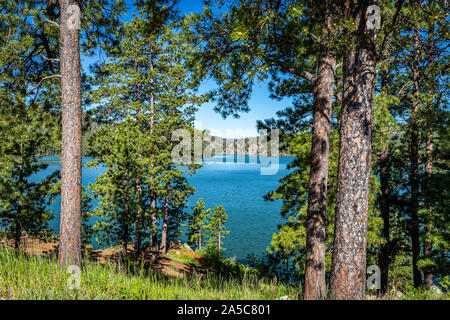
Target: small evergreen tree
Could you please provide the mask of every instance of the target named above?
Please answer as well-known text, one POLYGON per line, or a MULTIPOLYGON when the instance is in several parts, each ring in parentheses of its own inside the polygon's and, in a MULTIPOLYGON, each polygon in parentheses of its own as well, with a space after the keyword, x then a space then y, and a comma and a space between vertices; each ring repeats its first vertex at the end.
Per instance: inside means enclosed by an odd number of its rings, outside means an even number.
MULTIPOLYGON (((142 242, 148 237, 153 257, 158 254, 158 244, 163 252, 167 251, 167 239, 180 236, 180 226, 186 218, 184 210, 187 205, 186 198, 195 191, 188 183, 186 176, 194 173, 199 164, 174 163, 172 152, 175 146, 171 136, 177 128, 193 132, 194 113, 205 98, 192 92, 193 85, 190 74, 183 66, 185 58, 191 49, 187 41, 174 31, 176 27, 165 21, 156 29, 150 28, 152 13, 141 8, 138 15, 131 21, 122 25, 122 39, 115 53, 111 54, 109 61, 96 66, 97 81, 98 89, 92 92, 92 99, 97 105, 94 111, 96 120, 106 122, 106 128, 95 133, 99 140, 92 148, 92 155, 98 158, 91 165, 98 165, 102 162, 107 168, 107 172, 92 188, 96 193, 105 192, 105 185, 114 184, 114 188, 127 191, 126 199, 111 197, 104 200, 100 206, 112 206, 109 211, 113 210, 117 216, 116 206, 105 202, 118 200, 117 206, 123 208, 128 203, 127 217, 123 222, 127 221, 128 225, 122 225, 122 243, 126 242, 125 229, 134 233, 134 247, 136 256, 140 255, 142 242), (114 176, 119 176, 128 181, 128 185, 119 187, 121 183, 114 176), (161 238, 157 235, 162 229, 161 238), (121 128, 118 132, 115 128, 121 128)), ((96 223, 106 229, 107 221, 96 223)), ((97 214, 104 215, 103 211, 96 210, 97 214)))
POLYGON ((136 197, 137 190, 135 180, 136 170, 135 145, 135 139, 137 135, 138 128, 137 124, 134 120, 129 119, 114 126, 107 126, 100 130, 94 137, 92 144, 97 153, 95 158, 88 165, 93 167, 103 164, 107 169, 105 173, 98 176, 95 183, 89 185, 89 190, 91 190, 94 197, 98 197, 99 201, 98 205, 94 210, 94 215, 100 219, 94 225, 94 229, 99 236, 98 240, 101 244, 114 245, 119 242, 123 247, 124 254, 127 254, 127 247, 132 239, 132 226, 134 221, 134 217, 138 203, 136 197))
POLYGON ((48 221, 54 217, 53 212, 49 207, 52 203, 58 190, 56 185, 59 175, 59 171, 48 174, 45 178, 37 182, 32 177, 49 166, 38 159, 38 152, 50 144, 53 138, 54 132, 53 121, 48 113, 34 106, 27 106, 22 102, 18 101, 9 105, 4 104, 0 110, 0 138, 2 142, 0 146, 0 223, 9 236, 14 239, 15 249, 19 250, 23 231, 35 238, 51 232, 48 226, 48 221))
POLYGON ((225 212, 225 208, 221 205, 219 206, 215 206, 213 213, 210 219, 206 229, 209 237, 208 242, 208 247, 214 247, 220 252, 225 249, 222 245, 222 239, 231 232, 226 229, 225 223, 227 222, 228 216, 225 212))
POLYGON ((189 224, 188 225, 188 242, 191 246, 195 245, 199 251, 202 249, 202 244, 204 236, 205 228, 208 223, 208 219, 211 214, 211 208, 205 209, 205 203, 203 199, 204 198, 200 198, 192 209, 194 209, 188 220, 189 224))

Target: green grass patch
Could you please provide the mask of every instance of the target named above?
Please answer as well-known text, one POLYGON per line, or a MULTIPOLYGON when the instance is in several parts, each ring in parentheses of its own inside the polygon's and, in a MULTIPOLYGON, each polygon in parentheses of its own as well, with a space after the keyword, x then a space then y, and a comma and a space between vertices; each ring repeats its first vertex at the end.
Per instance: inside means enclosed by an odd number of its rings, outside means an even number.
POLYGON ((197 276, 187 277, 168 276, 156 271, 150 271, 144 268, 131 270, 119 264, 101 264, 85 261, 81 273, 79 289, 71 289, 70 284, 77 283, 72 281, 73 275, 61 269, 56 261, 34 256, 29 256, 22 254, 16 255, 13 251, 2 249, 0 253, 0 296, 9 299, 128 299, 186 299, 193 300, 216 299, 247 299, 251 300, 268 299, 278 299, 283 296, 288 296, 292 299, 298 299, 301 295, 300 288, 281 284, 274 285, 264 280, 249 276, 242 279, 227 279, 219 275, 208 273, 205 278, 201 279, 197 276))
POLYGON ((195 265, 193 266, 201 267, 201 265, 199 261, 195 258, 191 256, 180 253, 181 254, 179 254, 170 253, 166 255, 170 259, 181 263, 195 265))

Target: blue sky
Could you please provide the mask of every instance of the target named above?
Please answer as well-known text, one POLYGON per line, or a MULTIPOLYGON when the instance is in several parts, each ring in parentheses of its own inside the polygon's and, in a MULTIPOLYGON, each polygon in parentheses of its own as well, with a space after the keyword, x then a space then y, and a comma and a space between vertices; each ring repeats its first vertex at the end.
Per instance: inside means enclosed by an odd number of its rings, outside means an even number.
MULTIPOLYGON (((214 103, 207 103, 200 106, 196 116, 196 122, 195 126, 199 129, 206 129, 211 130, 212 134, 228 138, 239 138, 257 135, 256 125, 256 121, 274 117, 277 110, 283 109, 290 104, 289 100, 276 101, 269 98, 269 92, 267 86, 268 79, 265 83, 260 82, 256 82, 249 103, 250 111, 246 113, 241 113, 240 118, 236 119, 230 117, 223 119, 221 115, 214 111, 214 103)), ((181 0, 177 6, 180 13, 188 14, 192 12, 201 12, 203 8, 203 2, 200 0, 181 0)), ((133 10, 132 6, 133 0, 126 0, 127 4, 127 13, 123 20, 131 19, 133 10)), ((210 80, 206 82, 201 86, 200 91, 205 92, 214 87, 214 82, 210 80)), ((88 64, 93 62, 99 57, 90 57, 84 60, 83 66, 87 71, 88 64)))
MULTIPOLYGON (((205 104, 200 107, 196 117, 197 121, 196 125, 198 128, 201 124, 201 129, 209 129, 215 134, 228 138, 239 138, 251 135, 253 136, 257 135, 256 125, 256 121, 270 118, 275 116, 276 111, 283 109, 290 104, 289 100, 276 101, 269 98, 269 92, 267 86, 268 79, 265 83, 257 82, 253 90, 251 98, 249 102, 250 111, 246 113, 241 113, 239 119, 235 119, 231 117, 223 119, 221 115, 214 111, 214 103, 209 103, 205 104)), ((191 12, 201 12, 203 8, 203 2, 200 0, 181 0, 178 6, 179 11, 187 14, 191 12)), ((201 89, 208 90, 214 86, 214 81, 209 81, 203 85, 201 89)))

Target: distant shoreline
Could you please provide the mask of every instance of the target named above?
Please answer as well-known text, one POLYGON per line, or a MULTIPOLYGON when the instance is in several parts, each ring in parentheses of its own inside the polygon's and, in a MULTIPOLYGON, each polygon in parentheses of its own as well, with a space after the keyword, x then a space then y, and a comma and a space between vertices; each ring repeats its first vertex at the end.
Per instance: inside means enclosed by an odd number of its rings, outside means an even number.
MULTIPOLYGON (((221 156, 219 155, 226 156, 230 155, 237 156, 264 156, 271 157, 271 155, 267 155, 249 154, 240 154, 222 153, 216 153, 211 156, 221 156)), ((279 155, 276 157, 296 157, 293 155, 281 154, 283 155, 279 155)))

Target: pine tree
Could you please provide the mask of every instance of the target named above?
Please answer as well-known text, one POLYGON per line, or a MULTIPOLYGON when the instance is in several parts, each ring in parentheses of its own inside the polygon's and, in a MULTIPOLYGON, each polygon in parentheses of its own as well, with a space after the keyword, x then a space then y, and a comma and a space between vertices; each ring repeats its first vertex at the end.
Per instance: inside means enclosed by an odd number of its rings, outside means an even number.
POLYGON ((114 126, 106 126, 95 135, 92 144, 93 149, 96 150, 95 159, 88 164, 91 166, 97 166, 102 163, 107 169, 105 173, 97 177, 95 183, 89 185, 89 189, 92 193, 94 197, 100 200, 97 207, 94 208, 94 215, 100 219, 94 224, 94 229, 100 236, 99 240, 102 245, 114 245, 118 243, 122 244, 124 256, 128 254, 128 245, 132 239, 132 225, 134 221, 137 207, 140 205, 136 197, 137 191, 136 178, 136 138, 139 137, 139 125, 130 118, 114 126))
MULTIPOLYGON (((206 70, 213 75, 219 86, 217 90, 217 109, 225 116, 230 115, 237 116, 240 111, 248 111, 247 102, 256 79, 264 81, 269 75, 276 80, 280 72, 300 87, 311 92, 313 101, 313 133, 310 154, 309 197, 308 204, 307 255, 306 259, 308 271, 305 275, 305 299, 317 299, 325 295, 325 220, 326 204, 331 106, 333 97, 336 67, 336 48, 333 40, 339 33, 336 8, 330 1, 308 1, 301 3, 294 1, 265 2, 257 1, 240 1, 219 17, 213 17, 209 9, 205 10, 204 18, 197 17, 195 32, 203 36, 203 49, 195 58, 196 66, 206 70)), ((292 86, 292 96, 301 90, 292 86)))
POLYGON ((82 145, 82 133, 81 82, 80 50, 79 37, 80 6, 78 0, 60 0, 60 7, 60 38, 61 52, 60 56, 61 90, 62 137, 61 150, 61 199, 59 255, 61 267, 65 267, 69 265, 81 266, 81 193, 82 145))
POLYGON ((53 212, 48 207, 53 202, 58 190, 57 180, 59 176, 58 170, 49 174, 40 181, 36 181, 34 176, 47 168, 46 164, 40 161, 39 157, 55 147, 59 134, 56 125, 58 118, 50 102, 55 100, 59 90, 53 91, 54 83, 45 79, 56 79, 48 74, 50 65, 40 59, 39 44, 34 40, 47 33, 39 25, 39 11, 34 8, 35 3, 1 1, 0 21, 0 115, 2 143, 0 147, 0 213, 0 223, 14 240, 16 250, 20 250, 21 238, 24 232, 33 237, 44 237, 52 232, 48 226, 48 221, 53 218, 53 212), (23 16, 30 17, 30 24, 23 16))
POLYGON ((209 220, 209 223, 206 228, 208 237, 208 247, 212 247, 220 253, 221 251, 226 249, 222 245, 222 239, 231 232, 226 229, 226 224, 228 216, 225 212, 225 208, 221 206, 215 206, 212 215, 209 220))
POLYGON ((205 204, 203 198, 200 198, 192 209, 193 210, 192 214, 188 217, 188 231, 187 235, 188 239, 188 243, 192 246, 195 245, 199 251, 201 250, 204 237, 205 226, 206 226, 212 210, 209 208, 205 210, 205 204))
POLYGON ((431 187, 433 160, 433 140, 440 137, 432 132, 442 124, 445 117, 442 107, 445 103, 443 98, 446 87, 442 82, 448 63, 445 43, 448 38, 448 29, 442 22, 448 15, 448 9, 445 4, 439 1, 433 1, 429 3, 419 1, 408 6, 407 10, 409 18, 402 21, 404 26, 403 36, 400 40, 399 56, 402 60, 398 64, 398 69, 403 71, 404 83, 402 102, 407 106, 405 116, 408 125, 404 127, 405 135, 408 139, 409 171, 408 175, 409 203, 406 214, 410 219, 410 229, 413 279, 415 288, 422 285, 422 272, 424 272, 426 287, 430 288, 432 284, 432 269, 434 265, 432 254, 432 220, 439 215, 433 208, 432 201, 427 191, 431 187), (422 145, 425 152, 421 152, 422 145), (420 162, 426 163, 423 167, 420 162))
POLYGON ((28 47, 21 51, 25 72, 21 77, 28 89, 28 93, 36 92, 31 101, 38 99, 54 103, 53 108, 62 107, 62 153, 61 176, 61 213, 59 257, 61 266, 65 267, 69 264, 80 265, 81 255, 80 239, 81 227, 81 152, 82 148, 81 129, 81 73, 79 59, 80 49, 80 28, 84 34, 84 40, 81 45, 83 51, 87 54, 91 54, 102 41, 102 47, 106 48, 114 42, 109 31, 117 25, 117 15, 124 8, 123 1, 115 1, 114 5, 105 0, 98 1, 52 0, 46 2, 22 0, 13 2, 7 1, 2 1, 2 16, 5 9, 7 17, 17 17, 4 20, 11 23, 7 28, 9 37, 17 35, 20 41, 24 40, 28 47), (51 91, 40 90, 45 86, 49 88, 56 78, 61 78, 61 97, 54 99, 48 99, 53 95, 51 91), (81 10, 83 14, 83 22, 79 21, 81 10), (60 71, 58 75, 57 68, 58 62, 60 71))
MULTIPOLYGON (((48 221, 54 218, 53 212, 49 207, 53 202, 58 191, 57 183, 59 176, 59 170, 51 173, 41 180, 36 182, 33 178, 35 174, 47 168, 47 164, 39 160, 39 150, 51 145, 55 138, 55 128, 50 114, 35 106, 27 106, 18 93, 12 103, 2 103, 0 119, 0 133, 2 142, 0 148, 0 223, 7 233, 14 241, 16 251, 20 251, 21 239, 24 233, 37 238, 52 234, 51 230, 48 226, 48 221)), ((4 97, 2 87, 0 95, 4 97)))
MULTIPOLYGON (((183 213, 187 203, 186 198, 195 191, 187 182, 187 175, 193 174, 200 165, 189 163, 175 163, 171 155, 175 146, 172 135, 177 128, 192 133, 195 107, 204 101, 204 97, 196 95, 190 89, 194 87, 189 73, 183 66, 185 58, 191 49, 188 43, 175 32, 175 27, 166 21, 155 30, 149 28, 152 18, 141 8, 140 15, 122 26, 123 37, 117 49, 109 61, 96 66, 98 89, 93 92, 92 100, 98 104, 94 113, 97 120, 106 122, 106 127, 113 128, 126 121, 137 128, 130 131, 130 145, 127 150, 131 163, 119 170, 129 170, 131 193, 128 198, 133 204, 135 255, 139 255, 142 240, 149 236, 153 260, 158 254, 158 244, 163 252, 167 251, 167 241, 174 233, 179 235, 180 227, 187 216, 183 213), (158 239, 158 223, 162 217, 161 243, 158 239)), ((93 150, 93 155, 101 157, 104 152, 99 144, 93 150)), ((113 160, 103 163, 112 170, 117 170, 113 160)), ((112 132, 106 130, 97 134, 107 136, 112 132)), ((100 185, 108 182, 98 180, 100 185)))

